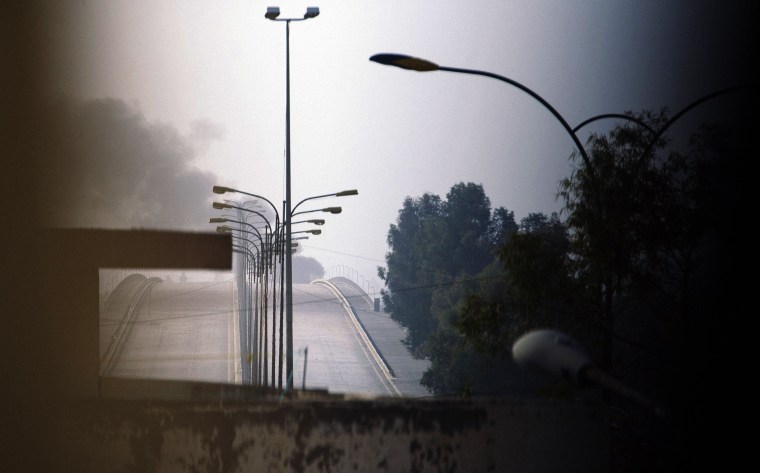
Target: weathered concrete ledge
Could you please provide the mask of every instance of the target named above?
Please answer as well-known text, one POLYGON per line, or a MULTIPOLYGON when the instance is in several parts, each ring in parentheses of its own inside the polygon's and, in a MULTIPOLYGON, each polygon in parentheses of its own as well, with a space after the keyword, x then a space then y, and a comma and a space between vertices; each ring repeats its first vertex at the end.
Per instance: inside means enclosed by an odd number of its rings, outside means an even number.
POLYGON ((112 472, 162 472, 166 471, 221 472, 288 471, 301 472, 423 472, 427 471, 466 472, 596 472, 609 471, 609 435, 606 409, 590 403, 486 399, 474 400, 411 400, 405 399, 351 400, 328 397, 320 399, 249 402, 226 402, 221 408, 218 402, 129 401, 121 400, 83 401, 59 404, 48 410, 49 419, 56 419, 44 435, 45 471, 112 472))

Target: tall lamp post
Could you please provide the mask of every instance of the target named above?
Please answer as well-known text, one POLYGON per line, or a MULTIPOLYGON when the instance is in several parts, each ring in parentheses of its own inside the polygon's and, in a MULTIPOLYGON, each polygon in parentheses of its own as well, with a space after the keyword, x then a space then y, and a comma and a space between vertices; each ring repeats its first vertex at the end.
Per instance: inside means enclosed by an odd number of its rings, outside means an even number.
MULTIPOLYGON (((286 25, 286 137, 285 202, 285 244, 285 248, 290 248, 291 236, 290 214, 291 198, 290 133, 290 83, 289 50, 289 26, 291 21, 303 21, 319 16, 319 7, 307 7, 307 11, 302 18, 279 18, 280 12, 279 7, 267 7, 266 18, 272 21, 283 21, 286 25)), ((287 342, 286 369, 287 389, 291 386, 293 367, 292 338, 292 256, 290 251, 286 251, 285 257, 286 295, 286 307, 287 342)))

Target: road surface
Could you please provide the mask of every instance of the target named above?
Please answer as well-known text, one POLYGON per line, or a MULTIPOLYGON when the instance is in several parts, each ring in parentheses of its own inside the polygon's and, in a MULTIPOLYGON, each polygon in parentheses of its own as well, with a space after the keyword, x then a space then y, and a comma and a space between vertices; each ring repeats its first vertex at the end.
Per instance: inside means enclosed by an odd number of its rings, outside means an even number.
MULTIPOLYGON (((101 369, 104 375, 119 377, 241 383, 240 329, 246 325, 240 323, 233 276, 227 280, 214 282, 184 282, 137 279, 113 292, 108 304, 101 312, 101 369)), ((293 312, 294 388, 326 389, 334 393, 375 396, 393 396, 401 393, 380 367, 342 303, 326 286, 315 284, 293 284, 293 312)))
MULTIPOLYGON (((234 383, 239 362, 235 359, 237 336, 236 311, 231 279, 223 282, 159 282, 147 288, 129 321, 104 371, 108 376, 234 383)), ((103 351, 103 337, 101 337, 101 351, 103 351)))

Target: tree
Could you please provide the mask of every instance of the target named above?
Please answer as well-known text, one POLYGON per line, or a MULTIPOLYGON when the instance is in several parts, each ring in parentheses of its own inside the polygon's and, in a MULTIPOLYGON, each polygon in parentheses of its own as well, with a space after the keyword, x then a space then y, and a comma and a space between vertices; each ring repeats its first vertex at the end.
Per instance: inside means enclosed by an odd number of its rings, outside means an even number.
MULTIPOLYGON (((737 342, 725 344, 726 335, 736 324, 735 314, 740 313, 747 285, 735 270, 735 262, 748 246, 740 244, 742 158, 748 152, 747 142, 749 121, 736 128, 714 124, 696 129, 685 152, 669 150, 670 140, 664 136, 653 143, 653 132, 637 125, 621 124, 605 135, 593 134, 587 142, 588 162, 573 154, 574 172, 561 182, 559 196, 564 203, 565 222, 553 225, 534 215, 522 220, 520 230, 500 246, 498 255, 502 277, 472 293, 461 307, 459 329, 465 341, 482 353, 505 361, 516 336, 533 327, 555 326, 575 335, 590 350, 595 361, 619 380, 658 401, 669 414, 664 420, 620 397, 609 400, 625 415, 625 434, 635 442, 614 442, 614 449, 630 449, 636 454, 622 456, 631 472, 683 466, 689 446, 706 444, 699 436, 726 421, 716 408, 726 399, 727 387, 714 381, 712 374, 726 371, 727 355, 737 353, 737 342), (646 458, 646 467, 634 461, 646 458)), ((645 111, 631 116, 657 130, 668 121, 667 109, 656 113, 645 111)))
POLYGON ((427 193, 417 198, 406 197, 396 222, 390 226, 387 239, 390 250, 386 255, 386 267, 378 269, 378 275, 386 283, 382 295, 386 308, 392 318, 408 329, 406 343, 415 354, 424 357, 426 342, 439 325, 439 321, 432 311, 433 297, 435 288, 478 273, 492 260, 493 238, 499 238, 508 232, 512 214, 504 209, 497 209, 494 213, 499 218, 492 220, 490 202, 481 185, 470 183, 458 183, 451 187, 444 201, 438 196, 427 193))
POLYGON ((395 224, 391 225, 387 238, 390 250, 386 255, 386 268, 378 268, 378 275, 385 283, 386 287, 381 292, 386 311, 390 312, 392 318, 408 329, 408 333, 405 342, 412 352, 418 355, 427 337, 434 327, 434 322, 430 313, 430 302, 434 269, 426 259, 428 251, 427 246, 431 232, 441 214, 441 202, 440 197, 427 193, 415 200, 408 196, 404 201, 395 224))
POLYGON ((556 213, 549 216, 539 213, 533 213, 523 218, 517 230, 496 249, 494 262, 479 276, 480 284, 476 290, 468 294, 461 308, 460 317, 457 327, 467 341, 480 352, 505 360, 511 357, 511 346, 518 337, 531 329, 549 326, 564 329, 575 334, 589 332, 583 325, 580 308, 585 306, 583 299, 586 295, 573 279, 573 264, 569 251, 570 245, 567 230, 556 213))
MULTIPOLYGON (((573 251, 576 256, 578 278, 584 281, 588 289, 598 294, 596 304, 591 309, 592 322, 599 327, 598 347, 600 351, 599 363, 605 369, 612 369, 615 302, 641 267, 645 249, 657 247, 663 243, 660 223, 674 206, 670 199, 672 195, 668 183, 673 177, 667 173, 669 160, 660 157, 657 151, 669 142, 663 137, 653 144, 650 130, 626 123, 616 126, 608 135, 592 134, 586 143, 590 162, 579 160, 579 154, 574 152, 572 159, 578 164, 572 175, 561 182, 559 196, 565 201, 566 222, 573 234, 573 251)), ((634 117, 654 130, 660 129, 667 121, 667 110, 656 113, 645 111, 634 117)))
POLYGON ((396 223, 389 229, 388 242, 391 250, 386 256, 387 267, 379 269, 378 275, 387 283, 382 295, 392 318, 408 329, 406 341, 408 347, 418 356, 428 357, 432 365, 423 377, 422 383, 439 394, 497 393, 506 377, 496 375, 504 363, 476 351, 471 344, 467 344, 458 330, 459 309, 468 294, 484 283, 481 279, 495 278, 493 267, 495 246, 517 231, 513 213, 502 207, 491 211, 490 202, 481 185, 470 183, 458 183, 451 187, 444 200, 428 193, 417 199, 406 198, 396 223))

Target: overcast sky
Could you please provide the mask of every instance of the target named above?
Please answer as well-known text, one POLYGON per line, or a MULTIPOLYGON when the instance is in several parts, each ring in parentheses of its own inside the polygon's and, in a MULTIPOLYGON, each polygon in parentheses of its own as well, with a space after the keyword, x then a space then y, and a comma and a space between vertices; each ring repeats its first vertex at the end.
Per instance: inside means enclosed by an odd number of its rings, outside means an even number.
MULTIPOLYGON (((342 1, 281 2, 282 17, 302 17, 307 6, 319 6, 321 14, 315 19, 291 23, 291 152, 293 204, 310 196, 358 188, 359 196, 313 201, 298 210, 340 205, 344 213, 326 216, 322 234, 302 242, 304 255, 317 259, 325 269, 348 265, 379 290, 375 267, 384 264, 387 232, 405 197, 431 192, 443 197, 456 182, 482 183, 493 207, 506 206, 519 219, 531 212, 552 212, 561 209, 555 198, 558 181, 569 173, 573 142, 557 120, 541 104, 517 88, 490 78, 444 72, 417 73, 371 63, 368 57, 380 52, 397 52, 425 58, 444 66, 484 70, 512 78, 541 95, 573 126, 594 115, 666 107, 677 111, 697 98, 736 83, 730 72, 749 60, 748 49, 735 48, 745 3, 647 0, 342 1)), ((211 208, 211 186, 218 184, 265 196, 280 207, 284 196, 285 138, 285 23, 264 19, 265 7, 278 5, 277 1, 102 0, 54 2, 49 8, 48 39, 56 47, 52 66, 57 78, 51 96, 64 98, 54 109, 80 130, 72 136, 80 150, 74 161, 50 166, 55 172, 77 172, 81 176, 63 198, 69 211, 57 213, 61 224, 115 228, 135 227, 214 231, 207 219, 220 214, 211 208)), ((597 131, 613 126, 606 121, 597 131)))

